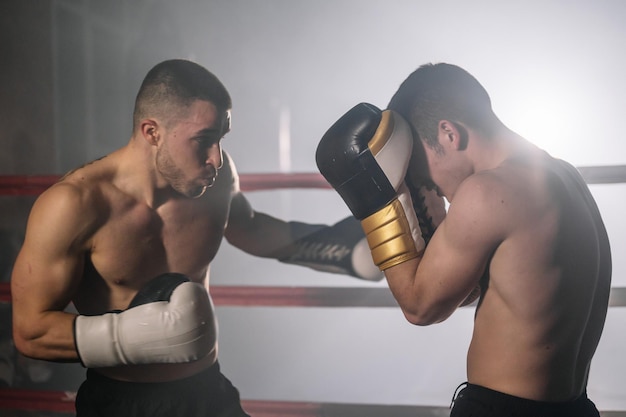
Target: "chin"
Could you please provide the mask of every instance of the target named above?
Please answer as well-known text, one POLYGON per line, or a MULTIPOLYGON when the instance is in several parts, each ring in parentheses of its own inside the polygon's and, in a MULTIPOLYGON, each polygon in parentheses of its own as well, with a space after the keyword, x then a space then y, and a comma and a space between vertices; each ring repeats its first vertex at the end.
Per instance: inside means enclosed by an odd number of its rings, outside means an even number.
POLYGON ((195 186, 181 187, 175 188, 176 191, 180 194, 188 198, 198 198, 202 196, 205 192, 207 187, 205 186, 201 186, 193 185, 195 186))
POLYGON ((191 198, 198 198, 202 196, 205 192, 207 188, 206 186, 202 186, 200 187, 196 187, 191 189, 186 195, 191 198))

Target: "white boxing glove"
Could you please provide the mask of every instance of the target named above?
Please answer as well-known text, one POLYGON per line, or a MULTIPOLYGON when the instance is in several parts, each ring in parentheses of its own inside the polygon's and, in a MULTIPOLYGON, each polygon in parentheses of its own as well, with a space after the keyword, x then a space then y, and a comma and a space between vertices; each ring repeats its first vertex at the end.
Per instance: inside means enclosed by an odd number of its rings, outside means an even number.
POLYGON ((140 291, 136 297, 144 302, 154 296, 158 300, 134 306, 119 313, 108 313, 96 316, 79 315, 75 320, 74 327, 76 347, 82 364, 88 368, 109 367, 123 365, 166 363, 181 363, 194 361, 207 356, 216 345, 216 327, 211 300, 205 288, 200 284, 188 281, 165 285, 165 290, 161 283, 173 276, 180 276, 180 274, 164 274, 156 278, 157 286, 148 284, 149 289, 140 291))

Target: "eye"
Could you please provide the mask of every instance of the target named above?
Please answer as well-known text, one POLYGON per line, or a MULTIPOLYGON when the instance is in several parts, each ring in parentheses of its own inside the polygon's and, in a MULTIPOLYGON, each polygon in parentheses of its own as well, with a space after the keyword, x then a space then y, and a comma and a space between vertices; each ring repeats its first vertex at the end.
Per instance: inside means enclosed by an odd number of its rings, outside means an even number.
POLYGON ((194 139, 201 147, 205 147, 206 148, 219 144, 221 138, 212 136, 199 136, 194 139))

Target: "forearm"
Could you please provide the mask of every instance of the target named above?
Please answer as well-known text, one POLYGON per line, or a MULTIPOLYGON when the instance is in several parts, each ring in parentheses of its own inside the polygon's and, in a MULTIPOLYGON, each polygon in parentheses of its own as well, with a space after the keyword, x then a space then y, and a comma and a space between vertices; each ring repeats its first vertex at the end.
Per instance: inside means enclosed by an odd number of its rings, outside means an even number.
POLYGON ((69 362, 78 361, 73 332, 73 323, 76 315, 70 313, 55 311, 41 313, 35 316, 27 316, 14 313, 13 326, 13 337, 16 348, 23 355, 35 359, 62 362, 69 362))
POLYGON ((425 326, 441 322, 448 318, 456 308, 443 300, 437 298, 437 289, 431 285, 437 285, 435 281, 426 283, 417 279, 417 270, 422 257, 393 266, 385 271, 385 276, 393 295, 407 320, 414 325, 425 326))
POLYGON ((420 266, 423 258, 419 257, 385 270, 385 276, 391 291, 408 321, 416 325, 424 326, 442 322, 452 315, 457 308, 470 304, 481 296, 481 288, 479 284, 471 286, 440 282, 437 270, 427 270, 420 266))
POLYGON ((255 213, 247 224, 227 228, 226 235, 228 242, 251 255, 275 259, 284 263, 305 266, 319 271, 346 275, 370 281, 382 280, 382 274, 373 264, 361 225, 356 219, 350 216, 333 225, 317 224, 295 221, 286 222, 262 213, 255 213))
POLYGON ((290 228, 287 222, 278 219, 263 213, 255 212, 250 214, 250 218, 244 221, 232 219, 225 232, 225 237, 230 244, 253 256, 277 259, 284 256, 289 256, 295 249, 290 233, 290 228))

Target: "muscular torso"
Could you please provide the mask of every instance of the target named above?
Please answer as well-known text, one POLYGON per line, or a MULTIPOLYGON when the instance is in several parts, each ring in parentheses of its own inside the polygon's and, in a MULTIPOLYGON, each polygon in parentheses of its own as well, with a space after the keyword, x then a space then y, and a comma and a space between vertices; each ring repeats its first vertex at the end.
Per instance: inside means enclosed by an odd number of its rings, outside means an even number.
POLYGON ((600 338, 605 319, 610 285, 611 268, 608 238, 596 206, 582 180, 573 167, 547 157, 537 159, 508 161, 494 172, 510 189, 502 198, 507 219, 493 219, 508 225, 502 241, 493 252, 488 267, 488 288, 483 288, 483 295, 476 313, 474 331, 468 355, 468 382, 526 398, 544 401, 564 401, 577 397, 585 389, 590 363, 600 338))
MULTIPOLYGON (((94 177, 92 197, 99 207, 92 231, 85 245, 84 273, 73 301, 78 313, 92 315, 114 310, 124 310, 140 288, 153 277, 165 272, 177 272, 185 274, 194 281, 202 283, 208 288, 208 277, 209 265, 216 253, 223 237, 229 211, 232 176, 228 166, 221 170, 215 185, 199 198, 193 199, 183 197, 169 198, 153 207, 138 199, 113 177, 111 181, 107 180, 106 159, 98 162, 104 165, 104 172, 86 172, 94 177)), ((153 381, 172 380, 191 375, 213 364, 217 355, 217 345, 212 353, 204 359, 187 364, 127 366, 97 370, 114 379, 137 381, 153 381)), ((100 169, 97 163, 82 170, 100 169)), ((215 325, 212 330, 216 339, 215 325)))

